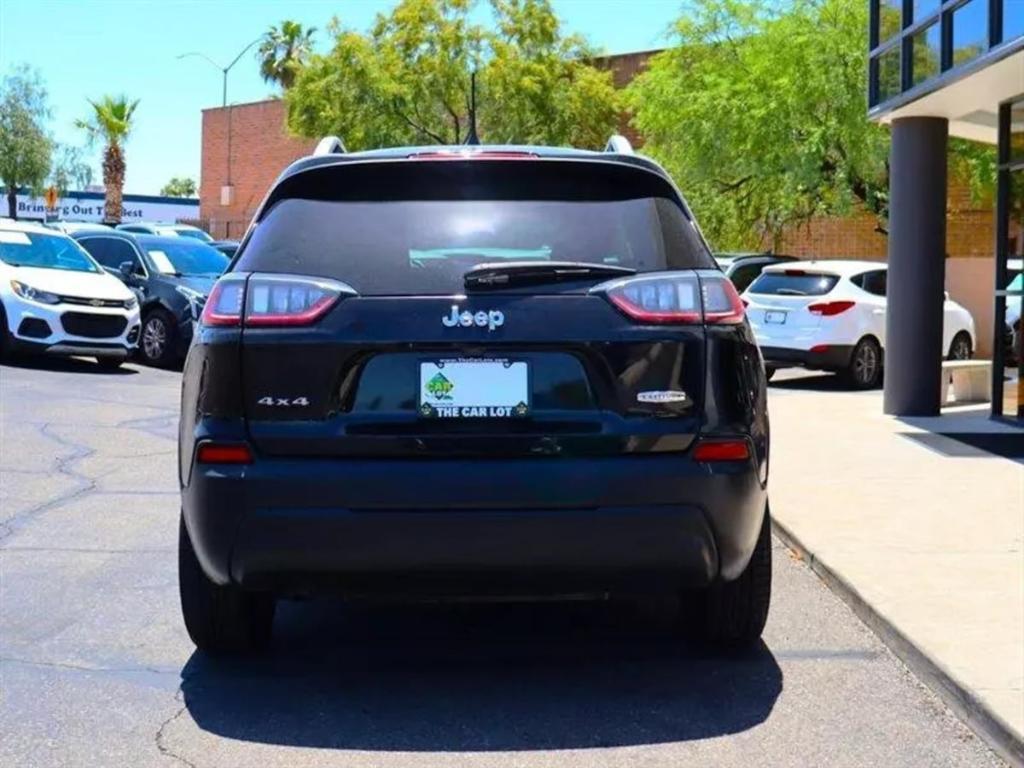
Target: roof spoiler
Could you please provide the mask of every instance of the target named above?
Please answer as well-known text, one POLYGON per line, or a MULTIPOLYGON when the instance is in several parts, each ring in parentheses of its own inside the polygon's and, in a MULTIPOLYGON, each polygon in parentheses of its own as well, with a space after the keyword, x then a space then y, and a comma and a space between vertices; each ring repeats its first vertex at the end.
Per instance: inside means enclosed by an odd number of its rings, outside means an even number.
POLYGON ((619 134, 614 134, 609 139, 603 151, 606 153, 613 153, 627 155, 631 155, 635 154, 632 146, 627 138, 619 134))
POLYGON ((340 138, 336 136, 324 136, 318 143, 313 152, 313 156, 321 156, 333 154, 345 154, 346 150, 340 138))

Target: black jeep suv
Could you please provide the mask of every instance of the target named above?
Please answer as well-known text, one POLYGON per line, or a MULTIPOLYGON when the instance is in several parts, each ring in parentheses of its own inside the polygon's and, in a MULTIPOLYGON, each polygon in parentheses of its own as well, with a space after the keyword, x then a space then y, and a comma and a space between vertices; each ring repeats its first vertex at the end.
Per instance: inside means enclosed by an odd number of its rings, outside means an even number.
POLYGON ((327 590, 350 596, 466 597, 662 593, 681 595, 681 625, 715 644, 742 645, 758 640, 768 613, 771 567, 767 485, 769 440, 764 369, 740 299, 716 265, 681 194, 659 165, 635 155, 532 147, 443 147, 329 154, 301 159, 284 171, 264 201, 227 272, 213 287, 184 368, 179 448, 182 513, 179 550, 180 599, 188 633, 201 649, 226 652, 252 649, 268 642, 276 598, 327 590))

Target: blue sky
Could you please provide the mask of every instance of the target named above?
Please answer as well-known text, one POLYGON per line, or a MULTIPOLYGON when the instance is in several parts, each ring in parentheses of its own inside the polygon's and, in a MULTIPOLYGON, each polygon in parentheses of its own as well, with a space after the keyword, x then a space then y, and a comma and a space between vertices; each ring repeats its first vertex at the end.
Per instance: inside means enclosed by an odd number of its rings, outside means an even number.
MULTIPOLYGON (((376 12, 391 8, 395 3, 375 0, 45 0, 26 2, 0 0, 0 72, 7 73, 13 65, 25 62, 39 68, 47 85, 54 114, 50 128, 57 141, 82 145, 82 134, 72 126, 75 119, 88 116, 86 99, 117 92, 141 99, 135 131, 128 145, 126 192, 153 194, 173 175, 199 177, 201 109, 221 104, 221 73, 200 58, 177 59, 177 55, 196 50, 225 65, 248 43, 262 34, 271 25, 287 18, 318 28, 318 48, 327 48, 326 23, 335 14, 348 26, 365 31, 376 12)), ((595 47, 614 53, 661 47, 665 41, 665 32, 680 10, 680 0, 553 0, 565 31, 584 34, 595 47)), ((273 90, 260 79, 254 54, 248 53, 229 74, 228 101, 240 103, 266 98, 273 90)), ((99 181, 98 150, 92 152, 95 178, 99 181)))

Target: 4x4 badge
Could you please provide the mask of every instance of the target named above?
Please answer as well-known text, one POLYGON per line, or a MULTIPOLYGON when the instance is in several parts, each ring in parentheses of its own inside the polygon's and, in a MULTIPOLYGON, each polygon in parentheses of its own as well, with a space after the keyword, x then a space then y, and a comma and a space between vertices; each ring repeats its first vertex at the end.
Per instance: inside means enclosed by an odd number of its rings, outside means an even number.
POLYGON ((504 324, 504 314, 499 310, 478 311, 474 313, 467 310, 460 313, 457 305, 452 305, 450 314, 442 317, 442 322, 446 327, 453 328, 457 326, 468 327, 474 326, 487 327, 489 331, 493 331, 504 324))

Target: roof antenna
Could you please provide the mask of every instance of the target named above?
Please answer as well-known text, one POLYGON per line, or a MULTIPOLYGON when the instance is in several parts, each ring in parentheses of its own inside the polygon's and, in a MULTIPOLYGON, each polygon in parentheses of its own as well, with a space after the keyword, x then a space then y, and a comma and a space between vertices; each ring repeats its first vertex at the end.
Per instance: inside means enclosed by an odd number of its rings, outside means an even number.
POLYGON ((471 86, 469 112, 469 128, 465 143, 467 145, 480 145, 479 137, 477 133, 476 120, 476 71, 471 72, 471 86))

